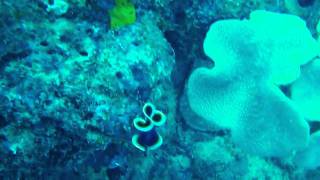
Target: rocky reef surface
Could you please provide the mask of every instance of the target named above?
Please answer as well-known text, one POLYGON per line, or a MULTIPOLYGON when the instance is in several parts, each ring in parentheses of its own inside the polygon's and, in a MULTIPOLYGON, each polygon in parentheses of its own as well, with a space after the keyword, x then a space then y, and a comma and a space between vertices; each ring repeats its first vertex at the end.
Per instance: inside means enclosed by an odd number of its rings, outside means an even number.
MULTIPOLYGON (((0 179, 175 179, 320 179, 320 168, 302 172, 291 160, 285 161, 274 158, 265 158, 245 153, 232 142, 230 132, 217 126, 208 126, 205 121, 191 110, 185 95, 185 85, 192 70, 200 65, 213 66, 212 62, 203 52, 202 43, 211 23, 222 19, 235 18, 242 19, 248 17, 251 11, 259 9, 295 14, 306 20, 311 32, 317 37, 316 24, 320 16, 320 1, 309 6, 299 7, 295 1, 261 0, 199 0, 191 1, 155 0, 77 0, 25 0, 9 1, 5 0, 0 2, 0 162, 0 179), (151 102, 167 116, 166 124, 156 129, 163 138, 163 144, 157 149, 143 153, 133 145, 131 139, 137 130, 132 126, 134 118, 142 115, 142 108, 146 102, 151 102), (110 25, 114 18, 126 19, 128 15, 121 10, 121 15, 115 17, 109 12, 114 8, 118 7, 120 2, 134 5, 135 17, 129 17, 135 21, 128 24, 126 20, 120 27, 115 28, 110 25)), ((311 129, 320 129, 320 122, 310 122, 311 129)))

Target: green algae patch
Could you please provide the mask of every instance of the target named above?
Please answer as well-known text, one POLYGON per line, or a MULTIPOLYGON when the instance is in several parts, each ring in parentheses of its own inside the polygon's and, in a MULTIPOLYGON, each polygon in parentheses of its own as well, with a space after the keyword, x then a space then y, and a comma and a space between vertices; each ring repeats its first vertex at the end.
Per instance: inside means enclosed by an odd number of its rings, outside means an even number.
POLYGON ((133 24, 136 20, 136 11, 134 5, 129 1, 131 0, 115 0, 115 7, 113 8, 109 11, 110 21, 110 27, 111 29, 115 29, 128 25, 133 24))

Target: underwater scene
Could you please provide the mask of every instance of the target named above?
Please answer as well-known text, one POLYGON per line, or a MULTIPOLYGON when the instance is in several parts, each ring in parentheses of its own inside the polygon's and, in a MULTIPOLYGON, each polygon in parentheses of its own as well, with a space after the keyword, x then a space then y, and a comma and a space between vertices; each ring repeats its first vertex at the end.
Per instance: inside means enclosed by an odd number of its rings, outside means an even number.
POLYGON ((0 0, 0 180, 320 180, 320 0, 0 0))

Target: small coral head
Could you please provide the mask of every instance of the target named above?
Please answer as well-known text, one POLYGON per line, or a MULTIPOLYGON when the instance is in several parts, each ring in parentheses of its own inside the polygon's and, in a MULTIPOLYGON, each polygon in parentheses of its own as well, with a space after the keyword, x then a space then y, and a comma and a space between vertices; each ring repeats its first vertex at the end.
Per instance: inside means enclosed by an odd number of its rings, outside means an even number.
POLYGON ((162 126, 166 121, 166 116, 160 111, 156 110, 155 113, 152 114, 151 119, 152 123, 156 126, 162 126))
POLYGON ((153 129, 147 132, 140 132, 140 134, 135 134, 132 138, 132 144, 137 148, 141 150, 141 151, 154 150, 158 148, 162 145, 163 141, 161 136, 157 133, 155 129, 153 129))
POLYGON ((143 132, 147 132, 151 130, 151 128, 152 130, 154 126, 152 122, 153 121, 148 120, 150 119, 145 119, 138 117, 134 119, 133 122, 135 128, 139 131, 143 132))

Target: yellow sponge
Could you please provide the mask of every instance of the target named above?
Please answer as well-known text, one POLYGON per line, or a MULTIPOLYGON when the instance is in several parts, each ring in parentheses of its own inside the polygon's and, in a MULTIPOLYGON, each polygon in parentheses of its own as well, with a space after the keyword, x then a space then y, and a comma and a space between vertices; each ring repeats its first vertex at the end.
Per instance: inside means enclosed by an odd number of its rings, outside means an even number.
POLYGON ((110 27, 111 29, 115 29, 126 25, 133 24, 136 20, 136 13, 134 5, 128 0, 115 0, 115 7, 113 8, 109 11, 110 19, 110 27))

